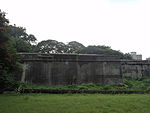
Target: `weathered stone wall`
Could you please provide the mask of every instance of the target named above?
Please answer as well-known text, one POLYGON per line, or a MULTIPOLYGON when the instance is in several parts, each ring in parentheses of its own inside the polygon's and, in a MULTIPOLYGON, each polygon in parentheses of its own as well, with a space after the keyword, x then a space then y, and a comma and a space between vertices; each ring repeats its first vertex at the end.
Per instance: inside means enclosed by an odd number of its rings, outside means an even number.
POLYGON ((24 66, 22 75, 19 79, 23 82, 36 83, 36 84, 49 85, 69 85, 73 84, 90 83, 96 83, 105 84, 109 83, 112 84, 120 82, 122 82, 122 76, 120 60, 118 60, 118 58, 114 56, 94 55, 86 55, 66 54, 21 54, 22 60, 22 62, 24 66))
POLYGON ((123 77, 127 77, 138 78, 146 77, 150 77, 150 61, 138 61, 132 60, 134 61, 124 61, 120 62, 122 63, 122 71, 123 77))
POLYGON ((126 77, 139 78, 143 77, 150 76, 150 61, 134 61, 136 60, 130 61, 125 61, 121 60, 115 56, 94 55, 87 55, 67 54, 36 54, 31 53, 33 54, 21 54, 22 61, 23 65, 23 71, 21 75, 17 77, 17 79, 23 81, 21 82, 26 82, 39 84, 46 85, 69 85, 73 84, 90 83, 108 84, 112 84, 122 82, 122 77, 126 77))

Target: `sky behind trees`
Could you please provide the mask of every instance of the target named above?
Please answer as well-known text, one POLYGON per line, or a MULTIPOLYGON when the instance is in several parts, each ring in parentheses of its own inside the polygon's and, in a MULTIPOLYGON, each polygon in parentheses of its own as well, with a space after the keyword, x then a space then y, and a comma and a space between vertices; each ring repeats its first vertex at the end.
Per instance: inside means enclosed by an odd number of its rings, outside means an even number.
POLYGON ((20 0, 3 0, 0 4, 1 10, 7 13, 6 17, 10 20, 10 24, 16 24, 17 26, 21 26, 26 28, 28 34, 34 34, 39 41, 43 40, 52 39, 64 42, 77 41, 85 45, 103 45, 110 46, 114 49, 119 50, 123 52, 130 52, 135 51, 138 53, 142 54, 144 59, 150 56, 149 48, 150 30, 150 14, 149 16, 150 8, 150 0, 20 0))

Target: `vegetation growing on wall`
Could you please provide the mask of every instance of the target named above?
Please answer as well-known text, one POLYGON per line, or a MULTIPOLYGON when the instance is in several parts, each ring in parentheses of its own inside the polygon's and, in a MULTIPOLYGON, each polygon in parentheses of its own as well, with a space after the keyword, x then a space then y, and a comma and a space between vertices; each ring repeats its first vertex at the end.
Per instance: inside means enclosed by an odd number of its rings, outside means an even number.
POLYGON ((104 85, 91 83, 85 84, 75 85, 59 86, 45 86, 34 84, 27 83, 23 84, 22 85, 22 89, 45 89, 60 90, 115 90, 113 91, 119 90, 134 91, 150 91, 150 78, 133 79, 131 79, 133 78, 124 78, 123 80, 125 81, 122 83, 120 83, 112 85, 104 85))

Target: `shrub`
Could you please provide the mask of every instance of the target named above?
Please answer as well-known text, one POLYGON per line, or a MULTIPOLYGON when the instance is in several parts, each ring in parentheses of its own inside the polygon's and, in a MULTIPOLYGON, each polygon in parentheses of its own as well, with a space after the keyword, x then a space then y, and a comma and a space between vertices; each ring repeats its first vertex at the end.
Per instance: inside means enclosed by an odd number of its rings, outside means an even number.
POLYGON ((129 86, 124 83, 119 83, 115 85, 118 90, 124 90, 128 88, 128 87, 129 86))
POLYGON ((79 85, 78 87, 77 85, 77 89, 82 90, 88 90, 88 87, 83 85, 79 85))
POLYGON ((7 74, 6 72, 4 73, 0 76, 0 93, 1 93, 7 90, 7 91, 10 90, 15 90, 19 87, 20 83, 14 80, 12 76, 13 75, 7 74))
POLYGON ((104 85, 102 89, 105 90, 109 90, 113 89, 111 85, 104 85))

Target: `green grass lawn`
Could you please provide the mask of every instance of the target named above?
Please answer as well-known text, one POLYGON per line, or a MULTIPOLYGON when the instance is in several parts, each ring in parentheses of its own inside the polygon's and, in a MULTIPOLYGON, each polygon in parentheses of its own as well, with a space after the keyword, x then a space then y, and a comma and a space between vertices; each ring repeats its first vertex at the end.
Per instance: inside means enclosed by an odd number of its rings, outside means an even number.
POLYGON ((150 94, 141 94, 121 95, 112 95, 92 94, 1 94, 0 97, 0 113, 150 113, 150 94))

